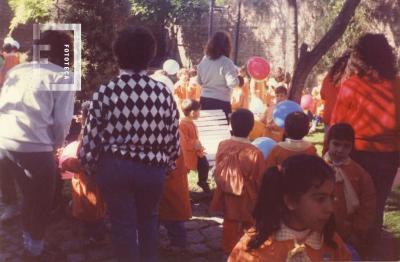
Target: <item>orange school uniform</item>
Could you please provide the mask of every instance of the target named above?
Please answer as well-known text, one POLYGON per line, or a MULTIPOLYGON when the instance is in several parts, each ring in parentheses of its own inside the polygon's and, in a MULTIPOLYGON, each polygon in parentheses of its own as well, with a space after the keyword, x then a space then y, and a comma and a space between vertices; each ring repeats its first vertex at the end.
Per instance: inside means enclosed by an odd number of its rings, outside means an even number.
POLYGON ((312 262, 327 261, 351 261, 351 256, 347 248, 341 239, 336 233, 333 237, 333 239, 337 245, 336 249, 330 247, 325 244, 318 233, 314 232, 304 241, 306 242, 295 249, 295 242, 290 229, 280 229, 267 240, 258 248, 248 252, 247 245, 251 238, 255 234, 253 230, 249 230, 241 239, 232 251, 228 259, 228 262, 285 262, 308 261, 312 262))
POLYGON ((201 92, 201 86, 196 83, 196 82, 191 79, 189 82, 187 89, 187 97, 188 99, 192 99, 198 101, 200 100, 201 92))
POLYGON ((212 201, 210 205, 210 211, 221 211, 224 213, 223 244, 223 249, 228 254, 243 234, 243 230, 249 228, 253 223, 252 212, 254 207, 261 182, 264 169, 264 162, 262 153, 246 139, 233 137, 231 139, 222 141, 219 145, 216 157, 216 164, 215 177, 224 174, 231 177, 226 177, 227 181, 217 182, 217 187, 214 193, 212 201), (230 190, 226 188, 232 186, 234 193, 228 191, 230 190), (228 184, 233 181, 235 185, 228 184))
POLYGON ((258 138, 258 137, 262 137, 265 136, 266 132, 267 132, 267 128, 265 124, 259 120, 255 120, 254 123, 253 129, 251 131, 249 135, 249 139, 252 141, 258 138))
POLYGON ((179 80, 179 81, 175 83, 174 88, 174 93, 180 100, 184 100, 184 99, 188 98, 187 89, 188 91, 189 82, 184 82, 186 81, 179 80))
POLYGON ((348 240, 350 238, 355 238, 361 241, 358 243, 351 243, 361 252, 368 236, 367 235, 368 231, 373 224, 375 217, 371 214, 375 214, 376 206, 376 201, 375 188, 371 178, 369 175, 363 168, 350 158, 341 165, 333 165, 327 153, 324 158, 327 163, 333 166, 336 173, 336 179, 335 194, 336 198, 335 205, 335 215, 336 229, 338 233, 344 240, 348 240), (350 183, 351 189, 346 189, 348 181, 350 183), (341 177, 342 175, 346 176, 346 181, 341 177), (351 190, 351 193, 347 192, 351 190))
POLYGON ((18 53, 5 53, 4 51, 3 55, 4 59, 4 63, 2 67, 0 69, 0 86, 2 85, 5 80, 6 75, 9 70, 20 63, 20 58, 18 53))
POLYGON ((79 141, 75 141, 65 147, 61 156, 60 157, 60 164, 63 169, 74 172, 71 180, 72 188, 72 215, 75 217, 84 221, 97 221, 105 216, 105 204, 101 196, 100 190, 93 177, 86 176, 77 158, 77 154, 79 145, 79 141))
POLYGON ((184 162, 186 167, 191 170, 197 170, 198 157, 204 157, 204 149, 196 150, 195 145, 199 140, 197 128, 194 122, 188 118, 184 117, 186 118, 181 119, 179 127, 180 140, 181 144, 182 153, 184 158, 184 162))
POLYGON ((302 140, 285 139, 287 140, 280 142, 274 146, 269 155, 266 161, 266 168, 274 166, 280 166, 283 162, 283 161, 292 156, 302 154, 317 155, 316 147, 309 142, 302 140))
POLYGON ((177 159, 176 164, 177 168, 173 170, 167 175, 164 187, 164 191, 160 201, 159 212, 159 219, 163 221, 184 221, 189 219, 192 217, 192 213, 189 192, 188 179, 187 175, 189 170, 185 167, 184 163, 183 154, 177 159))

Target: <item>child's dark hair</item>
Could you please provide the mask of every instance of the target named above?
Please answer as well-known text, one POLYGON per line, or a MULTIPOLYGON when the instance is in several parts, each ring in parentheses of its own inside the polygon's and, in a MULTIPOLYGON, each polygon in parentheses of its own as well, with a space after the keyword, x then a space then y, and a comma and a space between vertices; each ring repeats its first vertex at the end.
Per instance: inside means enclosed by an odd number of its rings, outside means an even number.
POLYGON ((11 53, 13 50, 13 46, 10 44, 5 44, 4 46, 3 44, 2 50, 6 53, 11 53))
POLYGON ((185 116, 189 116, 192 111, 195 111, 200 110, 201 106, 199 102, 195 100, 191 99, 184 99, 181 104, 181 108, 185 116))
POLYGON ((282 86, 277 86, 279 87, 276 87, 274 91, 275 93, 275 95, 280 94, 282 94, 287 95, 288 93, 288 91, 286 87, 282 86))
MULTIPOLYGON (((279 230, 284 216, 288 215, 290 211, 286 206, 284 200, 284 196, 288 196, 295 200, 299 200, 301 196, 307 192, 313 187, 322 185, 325 181, 330 180, 334 181, 334 171, 319 157, 302 154, 290 157, 283 162, 281 171, 276 167, 269 168, 264 175, 261 186, 253 213, 255 221, 255 234, 250 240, 247 245, 248 250, 253 250, 258 248, 274 233, 279 230)), ((337 247, 336 243, 332 240, 335 230, 335 226, 333 213, 323 230, 324 242, 329 246, 333 248, 337 247)))
POLYGON ((303 137, 307 135, 309 131, 309 119, 307 115, 305 113, 301 112, 295 112, 291 113, 286 117, 284 126, 285 132, 285 137, 288 138, 298 140, 303 139, 303 137))
POLYGON ((251 131, 254 125, 254 117, 253 113, 249 110, 241 108, 233 112, 231 116, 231 122, 232 132, 234 136, 247 138, 251 131))
POLYGON ((355 133, 353 128, 350 124, 346 123, 337 123, 330 127, 328 133, 327 140, 328 144, 332 139, 343 140, 348 141, 354 144, 355 137, 355 133))

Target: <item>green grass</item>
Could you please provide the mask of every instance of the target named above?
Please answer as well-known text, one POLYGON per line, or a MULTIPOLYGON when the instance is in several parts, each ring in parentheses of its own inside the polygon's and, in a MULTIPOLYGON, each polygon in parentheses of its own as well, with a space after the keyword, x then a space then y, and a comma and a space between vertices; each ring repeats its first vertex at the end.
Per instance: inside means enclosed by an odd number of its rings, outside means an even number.
POLYGON ((388 231, 392 233, 396 238, 400 238, 400 212, 399 210, 397 211, 389 211, 384 213, 384 224, 388 231))
POLYGON ((316 130, 317 131, 305 137, 305 141, 306 140, 312 143, 313 143, 317 150, 318 155, 321 156, 322 156, 322 152, 324 137, 324 130, 322 125, 319 125, 316 130))
POLYGON ((384 218, 384 224, 388 231, 392 233, 396 238, 400 238, 400 187, 397 187, 399 188, 393 190, 389 196, 389 197, 386 203, 384 218))

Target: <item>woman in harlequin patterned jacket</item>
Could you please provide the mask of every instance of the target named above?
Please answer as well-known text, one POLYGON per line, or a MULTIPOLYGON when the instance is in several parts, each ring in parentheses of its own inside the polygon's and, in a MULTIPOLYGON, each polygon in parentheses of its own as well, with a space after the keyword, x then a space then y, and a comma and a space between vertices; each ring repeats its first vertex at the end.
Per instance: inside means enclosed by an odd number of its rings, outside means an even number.
POLYGON ((89 175, 96 175, 99 186, 107 206, 111 221, 112 229, 112 240, 116 257, 121 261, 157 261, 158 236, 157 211, 167 171, 175 168, 175 162, 179 154, 179 141, 178 122, 179 114, 171 92, 165 85, 150 78, 145 71, 153 58, 156 50, 156 43, 152 34, 146 29, 139 27, 127 27, 119 33, 113 47, 114 52, 121 72, 105 84, 100 86, 93 95, 83 134, 82 145, 79 156, 81 162, 89 175))

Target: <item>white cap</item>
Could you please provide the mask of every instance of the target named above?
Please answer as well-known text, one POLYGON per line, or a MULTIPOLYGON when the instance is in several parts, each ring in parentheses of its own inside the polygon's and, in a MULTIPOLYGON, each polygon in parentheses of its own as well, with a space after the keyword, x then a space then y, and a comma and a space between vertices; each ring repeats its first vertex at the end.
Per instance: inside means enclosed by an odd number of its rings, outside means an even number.
POLYGON ((4 45, 9 44, 14 47, 18 49, 20 48, 20 44, 14 39, 11 37, 6 37, 4 40, 4 45))

